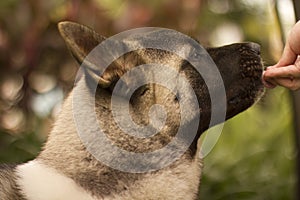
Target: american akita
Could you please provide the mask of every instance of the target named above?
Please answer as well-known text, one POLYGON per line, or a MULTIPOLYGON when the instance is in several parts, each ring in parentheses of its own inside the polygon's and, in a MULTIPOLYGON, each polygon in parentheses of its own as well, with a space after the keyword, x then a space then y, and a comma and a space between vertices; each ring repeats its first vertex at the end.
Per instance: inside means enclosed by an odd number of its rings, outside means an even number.
MULTIPOLYGON (((190 116, 201 115, 196 137, 184 154, 172 164, 159 170, 142 173, 132 173, 120 171, 109 167, 100 162, 90 154, 79 138, 73 116, 72 98, 73 92, 67 97, 46 143, 42 151, 36 159, 24 164, 12 166, 4 165, 0 166, 0 200, 79 200, 122 199, 197 199, 201 173, 202 163, 197 151, 197 140, 204 131, 209 128, 209 121, 211 113, 211 104, 208 89, 201 75, 195 70, 191 64, 180 57, 170 52, 150 48, 128 53, 114 61, 100 78, 95 96, 95 110, 99 125, 111 141, 120 148, 133 152, 147 152, 162 148, 171 141, 178 129, 180 120, 179 103, 184 97, 179 97, 166 88, 154 83, 148 84, 138 88, 133 94, 129 102, 131 118, 138 124, 147 125, 150 121, 148 114, 152 105, 159 104, 163 106, 167 114, 164 126, 159 133, 146 139, 134 137, 123 132, 114 121, 110 102, 114 85, 124 73, 137 65, 151 63, 159 63, 163 65, 173 66, 176 71, 185 77, 193 88, 199 102, 199 110, 194 110, 190 116)), ((263 69, 261 62, 259 45, 252 43, 238 43, 217 48, 206 48, 207 51, 217 66, 223 79, 226 91, 226 120, 236 115, 251 106, 263 94, 263 86, 261 82, 261 77, 263 69)), ((72 22, 61 22, 59 26, 59 30, 69 48, 77 61, 81 64, 90 51, 105 39, 89 28, 72 22)), ((75 87, 82 87, 85 81, 79 80, 75 87)), ((83 120, 86 114, 83 108, 82 113, 83 120)), ((105 147, 99 147, 101 151, 105 152, 105 147)), ((94 130, 86 130, 86 134, 94 130)))

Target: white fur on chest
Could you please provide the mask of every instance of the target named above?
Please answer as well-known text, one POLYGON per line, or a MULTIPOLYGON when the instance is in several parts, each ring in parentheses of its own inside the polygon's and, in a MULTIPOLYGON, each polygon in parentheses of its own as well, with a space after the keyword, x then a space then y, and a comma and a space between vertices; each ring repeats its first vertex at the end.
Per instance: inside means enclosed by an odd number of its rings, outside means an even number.
MULTIPOLYGON (((120 193, 105 197, 102 199, 111 200, 121 199, 124 200, 131 200, 168 199, 172 200, 191 199, 195 199, 198 192, 198 188, 202 165, 201 162, 194 162, 187 165, 183 164, 172 170, 164 170, 164 172, 153 175, 150 174, 143 179, 136 182, 131 185, 130 189, 120 193)), ((27 200, 100 200, 95 197, 79 186, 71 179, 61 174, 57 171, 38 161, 31 161, 31 162, 18 166, 16 171, 18 179, 17 180, 17 185, 20 186, 21 191, 27 200)))
POLYGON ((82 188, 77 185, 73 180, 59 173, 55 170, 50 168, 38 161, 31 161, 31 162, 21 165, 17 168, 17 174, 18 178, 17 183, 20 187, 22 192, 28 200, 97 200, 94 198, 87 192, 82 188))

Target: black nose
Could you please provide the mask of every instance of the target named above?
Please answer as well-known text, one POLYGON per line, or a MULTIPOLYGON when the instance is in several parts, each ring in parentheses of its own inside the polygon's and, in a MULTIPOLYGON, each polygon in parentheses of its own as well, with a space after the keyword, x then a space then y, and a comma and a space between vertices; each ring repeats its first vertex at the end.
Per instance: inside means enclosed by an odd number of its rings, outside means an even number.
POLYGON ((259 55, 260 55, 260 45, 256 43, 250 42, 246 44, 249 48, 249 49, 259 55))

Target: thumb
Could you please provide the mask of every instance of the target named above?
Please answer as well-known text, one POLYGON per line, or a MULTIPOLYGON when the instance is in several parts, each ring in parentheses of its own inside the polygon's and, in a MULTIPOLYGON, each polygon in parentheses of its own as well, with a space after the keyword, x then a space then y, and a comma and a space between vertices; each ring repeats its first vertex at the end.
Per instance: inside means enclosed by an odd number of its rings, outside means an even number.
POLYGON ((297 58, 297 54, 292 50, 289 44, 289 42, 288 42, 285 47, 283 51, 283 53, 279 61, 275 66, 274 64, 274 68, 286 66, 293 64, 295 63, 293 62, 295 62, 297 58))

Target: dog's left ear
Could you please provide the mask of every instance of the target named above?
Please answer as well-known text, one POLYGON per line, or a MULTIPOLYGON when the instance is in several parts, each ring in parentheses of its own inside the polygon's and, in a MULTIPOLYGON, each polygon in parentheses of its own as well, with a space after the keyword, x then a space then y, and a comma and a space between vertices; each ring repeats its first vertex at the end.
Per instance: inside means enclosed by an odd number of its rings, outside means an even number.
POLYGON ((107 38, 100 35, 90 28, 73 22, 59 22, 58 27, 60 33, 68 47, 79 64, 81 64, 84 62, 86 69, 93 79, 98 81, 98 85, 104 88, 106 88, 110 86, 117 75, 121 73, 120 71, 123 71, 124 67, 118 61, 114 61, 110 66, 110 70, 107 70, 103 72, 101 76, 98 76, 95 71, 102 68, 104 70, 102 66, 98 66, 96 62, 90 61, 85 59, 90 52, 99 44, 107 38))

